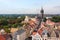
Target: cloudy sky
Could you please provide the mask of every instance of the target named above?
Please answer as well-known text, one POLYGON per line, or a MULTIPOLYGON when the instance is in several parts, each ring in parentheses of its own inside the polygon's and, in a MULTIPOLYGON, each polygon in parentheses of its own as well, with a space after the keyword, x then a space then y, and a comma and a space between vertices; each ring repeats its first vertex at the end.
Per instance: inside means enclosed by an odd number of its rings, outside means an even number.
POLYGON ((19 14, 24 13, 31 14, 29 13, 33 14, 31 13, 35 14, 33 13, 39 13, 39 12, 42 6, 44 8, 45 12, 45 13, 52 14, 52 13, 55 14, 60 13, 59 9, 60 11, 60 0, 0 0, 0 14, 19 14))

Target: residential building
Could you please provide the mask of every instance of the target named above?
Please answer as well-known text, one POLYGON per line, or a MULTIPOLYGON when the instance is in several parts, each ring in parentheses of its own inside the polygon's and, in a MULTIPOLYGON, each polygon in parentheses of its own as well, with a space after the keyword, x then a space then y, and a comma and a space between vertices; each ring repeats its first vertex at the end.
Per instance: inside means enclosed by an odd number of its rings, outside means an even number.
POLYGON ((13 34, 13 40, 25 40, 27 38, 26 35, 26 31, 22 29, 17 31, 13 34))
POLYGON ((41 35, 37 32, 32 32, 34 33, 30 36, 32 36, 32 40, 42 40, 42 39, 41 35))
POLYGON ((11 38, 10 34, 2 34, 4 35, 0 34, 0 40, 12 40, 12 36, 11 38))
POLYGON ((17 31, 19 29, 17 28, 11 28, 10 32, 13 33, 17 31))
POLYGON ((25 20, 23 21, 28 22, 29 21, 29 17, 27 16, 25 16, 25 20))

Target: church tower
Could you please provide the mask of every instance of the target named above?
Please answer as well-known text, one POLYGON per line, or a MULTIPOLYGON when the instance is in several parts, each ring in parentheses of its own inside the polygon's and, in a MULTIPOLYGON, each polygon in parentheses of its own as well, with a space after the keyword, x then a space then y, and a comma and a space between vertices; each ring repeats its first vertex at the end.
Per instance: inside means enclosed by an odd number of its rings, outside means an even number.
POLYGON ((42 7, 40 12, 41 14, 41 19, 43 23, 44 15, 44 11, 42 7))
POLYGON ((41 13, 39 17, 39 23, 37 28, 38 30, 41 26, 42 21, 43 23, 44 17, 44 12, 43 8, 41 8, 40 13, 41 13))

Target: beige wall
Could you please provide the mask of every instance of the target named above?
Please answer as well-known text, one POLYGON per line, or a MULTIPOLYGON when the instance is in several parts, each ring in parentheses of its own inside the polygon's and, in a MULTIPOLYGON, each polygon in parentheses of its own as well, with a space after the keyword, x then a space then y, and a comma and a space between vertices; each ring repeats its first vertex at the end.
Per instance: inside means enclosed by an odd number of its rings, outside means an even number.
POLYGON ((26 37, 26 32, 23 33, 19 35, 17 35, 17 40, 24 40, 28 37, 26 37))
POLYGON ((18 29, 19 28, 11 28, 10 32, 11 30, 11 34, 12 33, 16 32, 18 29))
POLYGON ((58 26, 58 30, 60 30, 60 26, 58 26))

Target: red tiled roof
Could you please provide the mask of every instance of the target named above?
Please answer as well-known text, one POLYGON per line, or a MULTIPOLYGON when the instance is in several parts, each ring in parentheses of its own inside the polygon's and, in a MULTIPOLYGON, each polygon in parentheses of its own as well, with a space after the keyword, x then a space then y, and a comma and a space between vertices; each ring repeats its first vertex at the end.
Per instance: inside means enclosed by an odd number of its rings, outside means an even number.
POLYGON ((41 35, 42 35, 43 30, 41 29, 37 31, 39 32, 38 33, 41 35))
POLYGON ((3 34, 5 35, 0 35, 0 40, 7 40, 8 37, 9 39, 9 35, 7 34, 3 34))
POLYGON ((48 20, 47 19, 46 24, 52 25, 56 24, 50 20, 48 20))
POLYGON ((38 32, 41 36, 43 31, 42 29, 44 28, 39 29, 37 32, 33 32, 32 35, 34 35, 38 32))
POLYGON ((6 40, 6 38, 2 35, 0 35, 0 40, 6 40))
POLYGON ((38 32, 33 32, 32 35, 34 35, 38 32))

